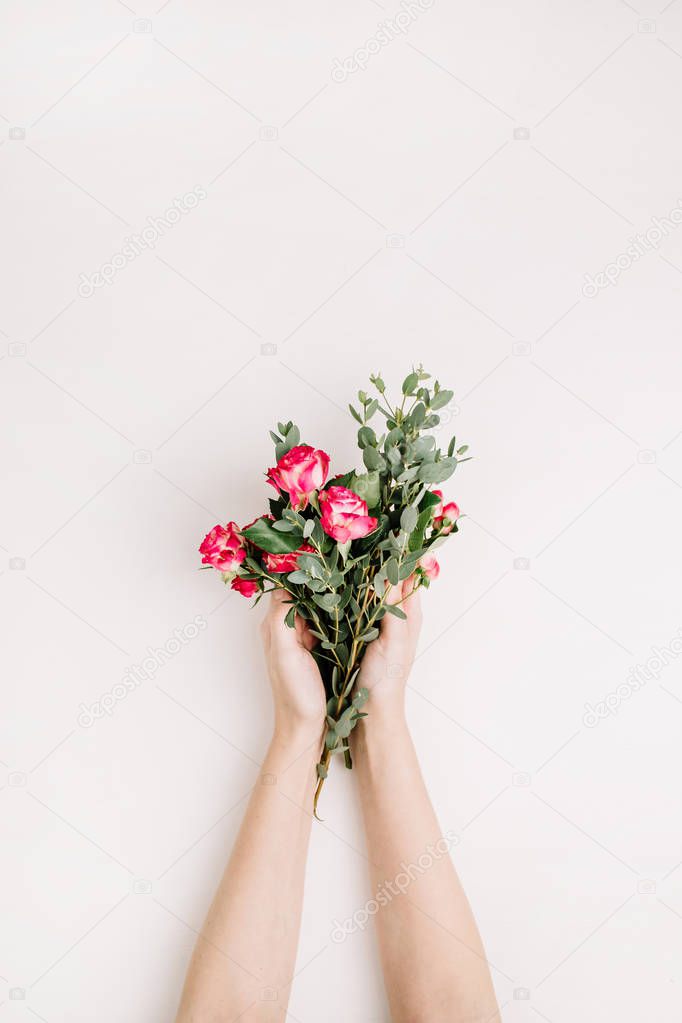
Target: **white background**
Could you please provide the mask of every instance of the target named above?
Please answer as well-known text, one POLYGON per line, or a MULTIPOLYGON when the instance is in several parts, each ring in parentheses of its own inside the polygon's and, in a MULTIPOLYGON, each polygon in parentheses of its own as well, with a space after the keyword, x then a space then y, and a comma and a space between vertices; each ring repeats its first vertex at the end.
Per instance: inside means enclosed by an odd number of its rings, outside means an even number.
MULTIPOLYGON (((2 918, 0 1021, 167 1021, 172 1017, 191 947, 235 834, 269 736, 272 711, 255 629, 261 613, 198 567, 197 544, 216 521, 246 522, 264 509, 270 425, 289 417, 345 471, 356 459, 354 427, 344 408, 373 370, 395 385, 419 360, 457 395, 446 424, 476 455, 445 487, 470 518, 443 552, 441 577, 426 598, 426 624, 408 698, 411 726, 442 826, 460 836, 453 854, 480 923, 505 1021, 670 1020, 681 1012, 682 890, 680 807, 682 661, 673 661, 592 729, 583 724, 586 702, 599 703, 680 631, 682 226, 591 299, 582 293, 585 274, 597 274, 681 197, 682 2, 602 0, 436 3, 343 82, 330 75, 400 9, 380 0, 244 4, 175 0, 166 3, 2 0, 0 179, 3 231, 0 379, 4 486, 0 523, 4 679, 0 731, 2 918), (92 704, 198 614, 209 627, 89 730, 77 724, 79 704, 92 704), (77 291, 125 242, 197 185, 208 197, 90 298, 77 291)), ((313 826, 301 947, 289 1019, 369 1022, 388 1019, 372 930, 334 945, 330 929, 370 897, 353 777, 336 768, 323 795, 324 823, 313 826)))

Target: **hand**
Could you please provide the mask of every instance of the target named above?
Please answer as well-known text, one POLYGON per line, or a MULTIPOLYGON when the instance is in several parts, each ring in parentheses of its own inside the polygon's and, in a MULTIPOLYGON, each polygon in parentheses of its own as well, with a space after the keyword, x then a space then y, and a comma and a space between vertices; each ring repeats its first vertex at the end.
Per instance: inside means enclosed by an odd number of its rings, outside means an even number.
POLYGON ((420 598, 414 577, 410 577, 401 584, 390 588, 385 603, 400 603, 400 607, 408 618, 404 620, 387 613, 380 622, 380 636, 369 645, 361 663, 361 670, 357 684, 370 690, 370 698, 367 708, 368 712, 388 710, 403 713, 405 687, 414 658, 422 621, 420 598))
POLYGON ((260 627, 268 671, 272 687, 275 706, 275 730, 287 737, 298 735, 309 736, 311 742, 321 736, 326 710, 326 698, 324 686, 318 667, 310 651, 317 641, 311 634, 305 621, 297 615, 295 619, 295 629, 290 629, 285 623, 285 617, 291 605, 285 602, 288 596, 282 589, 271 592, 268 612, 260 627))

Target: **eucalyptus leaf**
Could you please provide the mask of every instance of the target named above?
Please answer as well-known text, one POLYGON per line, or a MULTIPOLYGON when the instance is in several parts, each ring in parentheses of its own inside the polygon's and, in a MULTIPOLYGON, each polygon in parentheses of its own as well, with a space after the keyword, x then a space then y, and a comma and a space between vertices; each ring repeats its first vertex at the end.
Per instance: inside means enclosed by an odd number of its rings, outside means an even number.
POLYGON ((383 458, 379 453, 375 447, 365 447, 363 450, 363 461, 367 469, 371 471, 376 470, 381 470, 385 469, 385 462, 383 458))
POLYGON ((296 570, 288 574, 287 578, 290 583, 295 584, 304 584, 308 581, 309 577, 307 573, 300 570, 296 570))
POLYGON ((431 398, 430 407, 434 412, 446 406, 454 398, 454 392, 450 390, 441 390, 431 398))
POLYGON ((348 487, 363 500, 365 501, 369 510, 379 504, 381 493, 380 474, 376 471, 363 474, 354 474, 348 487))
POLYGON ((284 520, 280 520, 272 523, 272 528, 279 532, 291 532, 298 528, 296 525, 290 521, 284 520))
POLYGON ((379 635, 379 629, 375 628, 372 628, 359 637, 360 642, 368 643, 376 639, 379 635))
POLYGON ((308 539, 312 533, 316 523, 314 519, 308 519, 305 523, 302 533, 304 539, 308 539))
POLYGON ((413 372, 408 375, 403 382, 402 387, 402 391, 404 395, 409 395, 413 393, 418 384, 419 380, 418 374, 413 372))
POLYGON ((449 478, 455 471, 457 464, 457 459, 454 457, 447 457, 436 462, 426 463, 419 470, 418 478, 422 481, 428 483, 437 483, 442 482, 449 478))
POLYGON ((401 527, 405 532, 410 533, 414 530, 417 524, 418 516, 418 510, 412 505, 405 507, 401 515, 400 522, 401 527))

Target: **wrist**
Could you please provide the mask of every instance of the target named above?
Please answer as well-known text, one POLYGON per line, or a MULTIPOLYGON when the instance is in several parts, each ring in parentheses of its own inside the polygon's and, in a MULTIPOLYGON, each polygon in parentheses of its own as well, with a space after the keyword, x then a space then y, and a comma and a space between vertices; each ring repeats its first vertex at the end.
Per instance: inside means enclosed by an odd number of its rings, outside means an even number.
POLYGON ((379 691, 370 690, 369 698, 363 709, 368 716, 365 720, 371 720, 376 726, 377 730, 391 730, 398 726, 406 724, 405 707, 405 696, 404 689, 386 694, 379 691))
POLYGON ((365 708, 368 717, 362 719, 351 734, 355 739, 355 745, 360 750, 378 746, 390 745, 396 742, 399 737, 409 735, 402 696, 390 701, 379 701, 373 702, 371 696, 365 708))
POLYGON ((322 739, 322 724, 318 721, 309 721, 284 717, 276 717, 271 745, 284 751, 294 757, 309 751, 311 758, 318 760, 322 739))

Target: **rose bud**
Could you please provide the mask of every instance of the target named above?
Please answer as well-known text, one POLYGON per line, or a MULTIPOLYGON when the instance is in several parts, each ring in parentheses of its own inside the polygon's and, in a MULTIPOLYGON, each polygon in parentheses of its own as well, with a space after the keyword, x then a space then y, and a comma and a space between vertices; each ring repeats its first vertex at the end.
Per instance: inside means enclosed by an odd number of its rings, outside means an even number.
POLYGON ((222 572, 228 573, 236 572, 246 555, 236 522, 229 522, 226 527, 217 524, 206 536, 199 549, 202 556, 202 563, 213 567, 222 572))
POLYGON ((418 563, 418 566, 428 578, 430 580, 435 580, 438 576, 440 571, 440 567, 438 562, 434 555, 427 554, 420 559, 418 563))
POLYGON ((433 523, 434 527, 440 531, 443 535, 447 535, 452 529, 460 514, 459 506, 454 501, 443 505, 442 500, 442 492, 433 490, 441 498, 441 502, 435 508, 433 523))
POLYGON ((294 447, 278 461, 277 466, 268 470, 266 479, 279 491, 288 493, 293 509, 302 510, 307 506, 310 495, 321 488, 328 478, 330 457, 323 451, 307 445, 299 445, 294 447))
POLYGON ((245 597, 249 598, 259 591, 259 586, 257 582, 253 580, 249 580, 238 576, 232 580, 231 588, 245 597))
POLYGON ((331 486, 319 494, 319 500, 322 512, 321 524, 324 531, 335 540, 341 543, 366 536, 376 528, 378 519, 367 515, 367 503, 349 489, 339 486, 331 486))
POLYGON ((297 560, 299 555, 306 553, 315 553, 315 548, 308 544, 303 544, 303 546, 294 552, 279 554, 264 553, 262 560, 267 571, 271 573, 283 573, 292 572, 296 570, 298 566, 297 560))

